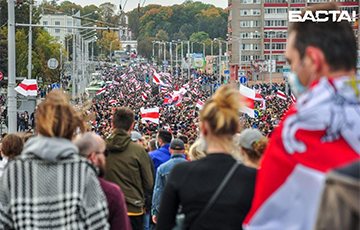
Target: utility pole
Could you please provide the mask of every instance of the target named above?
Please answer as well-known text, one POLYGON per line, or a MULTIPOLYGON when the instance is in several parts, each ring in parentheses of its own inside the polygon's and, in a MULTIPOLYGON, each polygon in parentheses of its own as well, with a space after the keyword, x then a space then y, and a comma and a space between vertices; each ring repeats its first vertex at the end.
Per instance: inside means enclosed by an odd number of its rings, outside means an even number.
MULTIPOLYGON (((76 39, 75 33, 75 29, 73 29, 73 35, 72 42, 73 40, 73 45, 72 50, 73 48, 72 55, 72 60, 73 66, 72 64, 73 69, 72 74, 72 79, 71 79, 73 84, 72 85, 72 99, 75 99, 76 93, 76 75, 76 43, 75 39, 76 39)), ((75 26, 75 20, 73 17, 73 26, 75 26)), ((73 14, 74 16, 74 11, 73 14)))
POLYGON ((8 124, 8 133, 13 133, 17 132, 17 115, 16 117, 17 104, 16 93, 14 89, 16 84, 16 64, 15 57, 16 59, 15 52, 15 6, 13 0, 8 0, 8 115, 9 119, 8 124))
POLYGON ((183 41, 181 41, 181 62, 180 66, 182 79, 184 79, 184 75, 183 72, 184 72, 183 69, 184 71, 183 66, 183 41))
POLYGON ((211 56, 213 56, 213 39, 211 42, 211 56))
POLYGON ((190 41, 187 41, 188 48, 187 46, 188 50, 187 48, 188 58, 188 79, 190 79, 190 41))
POLYGON ((163 69, 164 74, 165 72, 165 68, 166 54, 166 41, 162 42, 164 43, 164 58, 163 69))
POLYGON ((170 55, 170 73, 172 76, 173 71, 172 68, 173 64, 172 53, 172 42, 170 42, 170 51, 169 49, 170 55))
POLYGON ((219 41, 219 69, 218 78, 218 82, 221 83, 221 63, 222 49, 222 45, 221 40, 217 40, 219 41))
MULTIPOLYGON (((29 32, 28 49, 28 79, 31 79, 32 65, 32 26, 30 26, 29 28, 29 32)), ((29 24, 32 24, 32 3, 33 2, 29 1, 29 24)))
POLYGON ((270 89, 272 89, 272 37, 273 37, 272 35, 272 30, 268 31, 271 33, 270 36, 271 36, 270 43, 270 66, 269 64, 270 70, 270 89))

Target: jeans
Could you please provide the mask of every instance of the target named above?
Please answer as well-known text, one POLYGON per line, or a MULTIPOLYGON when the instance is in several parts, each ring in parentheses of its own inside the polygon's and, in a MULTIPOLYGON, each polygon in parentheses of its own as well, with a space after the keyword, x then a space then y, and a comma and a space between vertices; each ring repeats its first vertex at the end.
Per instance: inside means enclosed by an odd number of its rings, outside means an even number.
POLYGON ((20 125, 20 132, 24 132, 25 130, 25 125, 20 125))
POLYGON ((151 216, 150 212, 146 212, 148 213, 144 214, 144 230, 150 230, 150 226, 149 226, 150 224, 150 220, 151 216))

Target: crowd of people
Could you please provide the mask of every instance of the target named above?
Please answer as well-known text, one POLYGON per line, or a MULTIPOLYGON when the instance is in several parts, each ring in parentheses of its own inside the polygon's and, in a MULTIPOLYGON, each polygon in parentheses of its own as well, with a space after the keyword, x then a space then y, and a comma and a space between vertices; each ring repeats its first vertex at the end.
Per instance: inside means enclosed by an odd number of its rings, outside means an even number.
MULTIPOLYGON (((285 54, 293 71, 289 77, 291 88, 297 99, 296 105, 291 97, 277 97, 277 91, 285 92, 285 83, 249 85, 257 98, 254 105, 256 116, 239 112, 246 104, 236 85, 223 79, 221 87, 215 89, 207 86, 217 81, 216 77, 195 70, 190 77, 163 71, 149 64, 133 65, 126 69, 108 68, 101 69, 102 80, 109 83, 92 98, 87 91, 75 104, 60 90, 50 90, 31 117, 26 113, 19 115, 19 131, 28 131, 4 135, 1 143, 0 180, 0 229, 115 229, 123 230, 154 229, 164 230, 178 229, 358 229, 360 225, 359 217, 360 175, 360 77, 355 75, 356 59, 356 43, 350 24, 346 21, 335 23, 329 21, 324 23, 299 22, 292 24, 285 54), (144 108, 159 108, 147 117, 141 112, 144 108), (331 37, 328 43, 340 49, 328 50, 323 41, 331 37), (35 126, 35 133, 29 130, 29 126, 35 126), (332 33, 335 28, 340 33, 332 33)), ((313 5, 311 11, 337 9, 336 3, 313 5)))

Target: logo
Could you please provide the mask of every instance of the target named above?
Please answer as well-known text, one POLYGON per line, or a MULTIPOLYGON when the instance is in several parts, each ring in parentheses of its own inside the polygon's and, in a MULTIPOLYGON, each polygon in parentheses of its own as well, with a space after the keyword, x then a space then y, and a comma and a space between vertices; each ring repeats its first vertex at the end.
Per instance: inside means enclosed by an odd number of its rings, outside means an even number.
POLYGON ((324 10, 320 10, 313 13, 312 11, 305 11, 304 15, 302 17, 301 15, 302 11, 289 11, 289 22, 303 22, 307 21, 318 22, 326 22, 330 21, 335 22, 339 22, 343 21, 354 22, 356 21, 357 14, 354 10, 351 14, 347 11, 342 11, 334 10, 328 11, 324 10))

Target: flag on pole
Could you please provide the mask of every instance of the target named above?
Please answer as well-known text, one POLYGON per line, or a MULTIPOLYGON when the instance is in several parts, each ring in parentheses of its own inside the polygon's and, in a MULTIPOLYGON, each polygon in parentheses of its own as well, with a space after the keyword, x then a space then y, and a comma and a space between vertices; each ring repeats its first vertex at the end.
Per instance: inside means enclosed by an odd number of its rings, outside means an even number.
POLYGON ((141 115, 142 121, 142 123, 147 123, 147 121, 151 121, 151 122, 159 124, 160 113, 159 112, 159 107, 151 108, 146 109, 142 107, 143 108, 140 108, 141 115))
POLYGON ((255 118, 254 110, 255 92, 255 91, 241 84, 240 85, 240 93, 244 98, 244 104, 241 108, 240 111, 245 113, 249 115, 250 117, 255 118))
POLYGON ((172 97, 166 96, 164 98, 164 102, 163 103, 164 105, 168 105, 172 104, 172 101, 173 103, 172 97))
POLYGON ((137 82, 135 86, 136 90, 140 90, 141 88, 141 87, 140 83, 137 82))
POLYGON ((204 104, 204 102, 199 99, 197 101, 196 107, 200 109, 201 110, 203 108, 204 104))
POLYGON ((134 83, 136 80, 133 76, 129 81, 130 83, 134 83))
POLYGON ((86 95, 89 97, 90 97, 90 95, 88 91, 89 90, 85 90, 86 95))
POLYGON ((36 79, 24 79, 16 88, 15 86, 15 91, 16 91, 20 94, 24 96, 37 96, 37 83, 36 79))
POLYGON ((160 86, 160 91, 163 92, 167 92, 167 88, 166 88, 162 86, 160 86))
POLYGON ((278 90, 277 93, 277 95, 276 96, 281 99, 284 100, 288 99, 287 98, 286 96, 282 91, 278 90))
POLYGON ((125 78, 126 80, 127 76, 128 75, 124 74, 119 77, 124 80, 125 78))
POLYGON ((197 90, 196 89, 195 87, 191 92, 196 95, 198 95, 199 94, 197 90))
POLYGON ((101 94, 106 92, 106 87, 103 88, 96 93, 96 95, 101 95, 101 94))
POLYGON ((117 103, 115 99, 114 101, 113 99, 109 101, 109 104, 113 105, 117 103))
POLYGON ((186 83, 188 84, 184 84, 183 87, 184 88, 189 88, 190 87, 190 83, 186 83))
POLYGON ((264 97, 268 100, 275 98, 275 95, 270 95, 268 96, 264 97))
POLYGON ((145 87, 151 88, 151 84, 150 86, 149 84, 145 82, 145 87))
POLYGON ((145 101, 147 100, 147 94, 144 92, 142 92, 142 100, 145 101))
POLYGON ((120 90, 119 97, 119 98, 123 98, 124 97, 121 91, 120 90))

